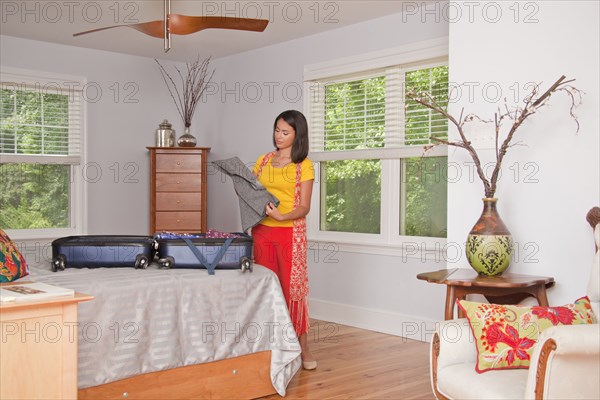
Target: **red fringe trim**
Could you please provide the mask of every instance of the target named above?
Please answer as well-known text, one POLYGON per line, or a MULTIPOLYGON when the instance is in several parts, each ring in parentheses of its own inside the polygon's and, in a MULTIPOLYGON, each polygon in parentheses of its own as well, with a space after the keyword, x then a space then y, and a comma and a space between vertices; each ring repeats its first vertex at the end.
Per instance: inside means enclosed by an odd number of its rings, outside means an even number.
POLYGON ((308 299, 306 297, 300 301, 294 301, 290 300, 288 306, 293 326, 298 337, 305 333, 309 333, 308 332, 310 328, 309 315, 308 299))

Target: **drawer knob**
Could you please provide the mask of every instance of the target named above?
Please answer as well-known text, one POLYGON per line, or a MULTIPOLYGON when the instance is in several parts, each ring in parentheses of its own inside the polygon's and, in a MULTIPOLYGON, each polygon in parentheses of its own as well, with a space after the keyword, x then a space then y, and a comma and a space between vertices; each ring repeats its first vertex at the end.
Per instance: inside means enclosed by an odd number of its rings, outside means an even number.
POLYGON ((179 200, 177 200, 176 203, 179 204, 182 202, 179 200))
POLYGON ((181 166, 181 162, 176 162, 177 167, 178 166, 181 166))
POLYGON ((182 221, 179 219, 177 219, 176 222, 179 223, 182 221))
POLYGON ((178 181, 175 183, 179 185, 180 183, 180 181, 178 181))

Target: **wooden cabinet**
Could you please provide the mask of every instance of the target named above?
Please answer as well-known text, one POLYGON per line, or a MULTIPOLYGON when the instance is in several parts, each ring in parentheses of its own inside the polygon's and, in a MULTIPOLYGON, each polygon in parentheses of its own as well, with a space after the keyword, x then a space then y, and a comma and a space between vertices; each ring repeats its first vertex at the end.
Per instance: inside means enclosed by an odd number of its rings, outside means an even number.
POLYGON ((44 301, 13 303, 1 303, 0 308, 0 327, 2 339, 0 343, 0 399, 77 399, 77 353, 78 333, 80 329, 77 325, 77 308, 79 302, 94 298, 77 292, 74 297, 61 297, 44 301))
POLYGON ((209 148, 157 147, 148 147, 150 154, 150 234, 152 235, 156 232, 164 231, 185 233, 202 232, 206 231, 206 189, 207 155, 209 148))

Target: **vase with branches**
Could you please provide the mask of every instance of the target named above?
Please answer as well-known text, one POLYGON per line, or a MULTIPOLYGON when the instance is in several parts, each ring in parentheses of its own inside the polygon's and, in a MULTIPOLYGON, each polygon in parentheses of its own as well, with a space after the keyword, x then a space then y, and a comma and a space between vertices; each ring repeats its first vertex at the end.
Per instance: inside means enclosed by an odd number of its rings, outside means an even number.
POLYGON ((478 176, 483 184, 484 192, 484 208, 481 216, 467 237, 466 249, 468 262, 479 274, 494 275, 501 274, 510 264, 513 244, 512 236, 497 213, 495 196, 503 162, 509 149, 518 144, 513 142, 517 131, 530 117, 546 106, 553 94, 562 93, 567 95, 570 100, 569 115, 575 122, 577 131, 579 131, 579 122, 573 110, 581 103, 582 92, 570 84, 575 80, 569 80, 563 75, 542 93, 538 83, 523 100, 523 104, 511 108, 505 102, 504 109, 498 109, 492 119, 484 119, 475 114, 465 114, 463 107, 458 118, 450 114, 446 108, 430 92, 419 92, 409 89, 406 94, 407 98, 445 117, 458 132, 458 139, 454 140, 431 137, 432 145, 425 147, 425 152, 438 145, 445 145, 465 149, 472 158, 478 176), (495 133, 495 148, 492 174, 488 177, 485 173, 479 154, 465 132, 465 125, 475 121, 493 125, 495 133), (509 121, 510 125, 505 129, 504 124, 509 121))
POLYGON ((214 70, 209 73, 210 56, 201 60, 199 54, 193 63, 186 63, 186 69, 185 73, 175 66, 176 75, 174 79, 164 66, 156 59, 155 60, 159 67, 161 74, 184 125, 184 134, 178 140, 178 145, 184 147, 192 147, 196 145, 196 140, 194 136, 190 134, 190 127, 194 113, 204 93, 214 74, 214 70))

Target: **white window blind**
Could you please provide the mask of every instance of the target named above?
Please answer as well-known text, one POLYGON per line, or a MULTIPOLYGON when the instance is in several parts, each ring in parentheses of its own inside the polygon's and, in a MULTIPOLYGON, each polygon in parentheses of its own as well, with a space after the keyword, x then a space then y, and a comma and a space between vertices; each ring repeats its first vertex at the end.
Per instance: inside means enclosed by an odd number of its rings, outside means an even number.
POLYGON ((358 80, 326 85, 325 90, 325 150, 348 150, 366 148, 375 148, 384 146, 385 106, 385 96, 373 89, 381 84, 386 78, 381 76, 362 80, 358 80))
MULTIPOLYGON (((432 143, 430 137, 447 138, 447 132, 448 126, 446 118, 440 114, 435 112, 428 108, 413 101, 406 103, 405 112, 405 145, 427 145, 432 143)), ((441 107, 445 109, 448 103, 448 74, 438 68, 431 67, 429 68, 418 68, 405 71, 404 75, 405 81, 404 83, 406 90, 413 89, 418 92, 428 92, 433 96, 441 107)))
MULTIPOLYGON (((407 90, 413 87, 420 91, 429 91, 435 96, 440 96, 441 104, 445 107, 447 103, 447 90, 448 86, 447 73, 441 73, 439 68, 443 63, 432 65, 420 65, 409 69, 397 66, 347 76, 313 80, 309 82, 310 98, 309 106, 311 158, 316 161, 324 160, 322 153, 327 153, 326 159, 379 159, 421 156, 424 146, 432 143, 430 136, 447 138, 447 122, 445 118, 414 102, 407 103, 405 96, 407 90)), ((439 155, 439 150, 428 154, 432 156, 439 155)))
POLYGON ((45 79, 39 79, 33 76, 2 73, 0 91, 0 156, 3 162, 54 162, 64 164, 79 164, 81 159, 82 109, 82 84, 77 82, 45 79))

